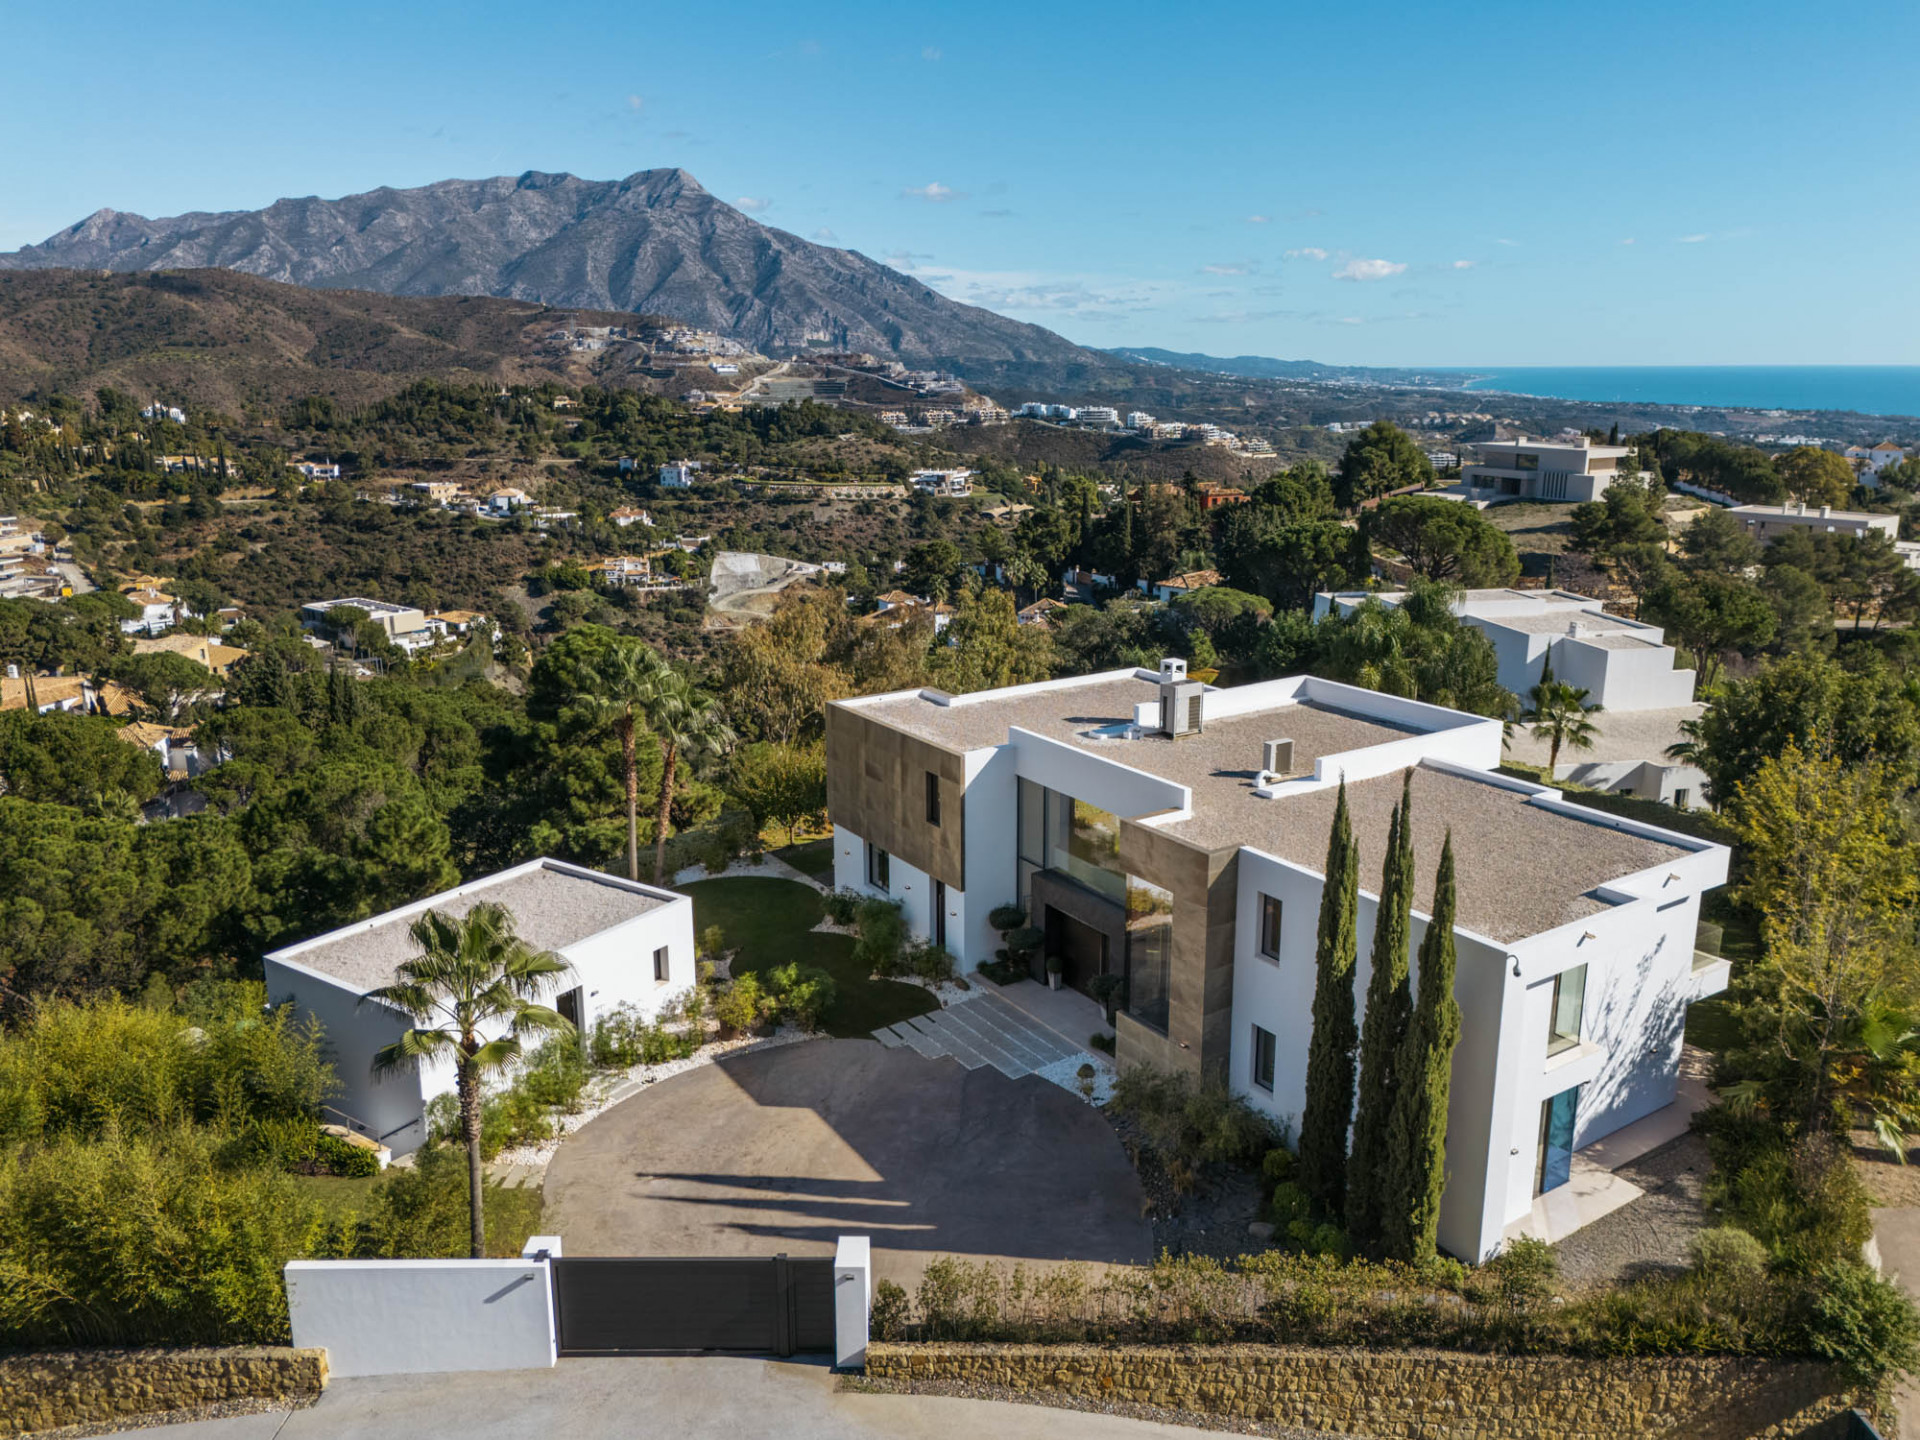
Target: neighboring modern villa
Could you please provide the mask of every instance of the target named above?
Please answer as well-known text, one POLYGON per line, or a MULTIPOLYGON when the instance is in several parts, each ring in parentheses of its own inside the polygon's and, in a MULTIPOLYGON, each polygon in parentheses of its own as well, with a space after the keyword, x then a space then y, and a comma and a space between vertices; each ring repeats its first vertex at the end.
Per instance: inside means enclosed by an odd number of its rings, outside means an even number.
POLYGON ((1526 499, 1572 502, 1598 501, 1618 474, 1618 463, 1632 452, 1629 447, 1595 444, 1585 436, 1552 440, 1522 439, 1473 443, 1476 459, 1462 468, 1459 490, 1472 499, 1526 499))
POLYGON ((513 917, 519 937, 537 950, 554 950, 571 968, 543 999, 584 1034, 615 1009, 626 1006, 648 1021, 696 982, 691 898, 544 857, 272 952, 264 960, 269 1004, 288 1004, 320 1025, 341 1089, 329 1117, 401 1155, 415 1150, 427 1140, 424 1115, 430 1101, 456 1087, 452 1063, 436 1063, 413 1072, 374 1077, 372 1057, 413 1023, 400 1011, 367 998, 369 992, 396 982, 399 965, 419 953, 408 927, 429 909, 459 919, 481 902, 501 903, 513 917))
POLYGON ((1701 895, 1727 879, 1726 848, 1582 807, 1549 788, 1492 773, 1502 758, 1502 722, 1304 676, 1221 690, 1187 680, 1184 661, 1168 660, 1159 671, 1127 670, 959 696, 924 689, 832 703, 826 725, 836 884, 900 900, 914 932, 945 943, 966 970, 993 958, 1002 941, 987 919, 993 908, 1019 900, 1077 988, 1101 973, 1123 977, 1116 1061, 1226 1078, 1235 1092, 1296 1128, 1303 1107, 1324 857, 1340 778, 1346 781, 1362 863, 1356 994, 1364 1005, 1373 917, 1391 810, 1410 771, 1417 882, 1411 954, 1417 955, 1443 840, 1450 831, 1459 867, 1457 938, 1462 1037, 1455 1055, 1440 1243, 1472 1262, 1491 1256, 1576 1171, 1576 1153, 1675 1101, 1687 1005, 1726 986, 1727 963, 1695 952, 1701 895))
MULTIPOLYGON (((1602 708, 1592 717, 1598 733, 1588 749, 1563 748, 1557 758, 1522 725, 1515 725, 1508 744, 1509 758, 1531 764, 1554 763, 1554 779, 1692 808, 1705 805, 1706 775, 1696 766, 1669 758, 1668 749, 1685 738, 1684 724, 1700 717, 1705 707, 1694 702, 1696 671, 1677 667, 1679 657, 1658 626, 1604 612, 1604 601, 1566 591, 1492 588, 1463 590, 1453 602, 1453 612, 1488 638, 1498 659, 1498 682, 1524 705, 1550 663, 1554 678, 1586 691, 1588 703, 1602 708)), ((1351 592, 1317 594, 1313 616, 1348 615, 1367 598, 1397 607, 1405 591, 1351 592)))

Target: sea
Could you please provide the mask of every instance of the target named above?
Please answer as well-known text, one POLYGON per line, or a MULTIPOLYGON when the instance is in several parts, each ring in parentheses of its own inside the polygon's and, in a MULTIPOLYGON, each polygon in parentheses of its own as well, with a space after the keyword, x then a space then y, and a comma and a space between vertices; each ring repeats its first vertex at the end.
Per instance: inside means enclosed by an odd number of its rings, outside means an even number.
POLYGON ((1599 402, 1626 402, 1799 411, 1852 411, 1874 415, 1920 417, 1920 366, 1674 366, 1670 367, 1517 367, 1488 370, 1456 370, 1468 390, 1507 392, 1536 397, 1599 402))

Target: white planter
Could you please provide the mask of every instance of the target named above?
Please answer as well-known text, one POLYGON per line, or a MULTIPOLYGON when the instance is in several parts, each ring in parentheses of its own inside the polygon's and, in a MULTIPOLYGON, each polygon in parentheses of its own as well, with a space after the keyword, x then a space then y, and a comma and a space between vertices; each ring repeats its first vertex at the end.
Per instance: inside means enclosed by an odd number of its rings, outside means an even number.
POLYGON ((1057 991, 1061 986, 1061 975, 1056 973, 1049 973, 1048 978, 1048 984, 1050 989, 1057 991))

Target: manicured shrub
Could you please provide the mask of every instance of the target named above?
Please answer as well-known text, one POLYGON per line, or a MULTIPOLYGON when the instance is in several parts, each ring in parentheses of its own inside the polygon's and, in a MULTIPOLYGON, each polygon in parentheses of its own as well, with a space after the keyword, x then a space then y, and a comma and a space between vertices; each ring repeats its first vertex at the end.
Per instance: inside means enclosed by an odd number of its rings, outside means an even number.
POLYGON ((1713 1278, 1745 1279, 1763 1273, 1768 1263, 1768 1253, 1765 1246, 1751 1234, 1734 1226, 1720 1226, 1705 1230, 1694 1236, 1689 1247, 1692 1266, 1697 1273, 1713 1278))
POLYGON ((820 1028, 825 1014, 836 998, 837 988, 831 975, 823 969, 794 962, 771 970, 766 974, 768 998, 779 1014, 810 1033, 820 1028))
POLYGON ((898 903, 874 898, 861 900, 855 916, 858 936, 853 953, 854 961, 876 977, 888 978, 902 973, 903 960, 909 940, 909 932, 904 911, 898 903))
POLYGON ((1295 1155, 1283 1146, 1274 1146, 1261 1160, 1262 1179, 1270 1186, 1277 1186, 1289 1180, 1295 1168, 1295 1155))
POLYGON ((941 983, 951 981, 954 976, 953 957, 946 947, 930 940, 910 946, 903 956, 902 968, 904 972, 929 983, 941 983))
POLYGON ((1017 903, 1008 903, 994 908, 989 912, 988 923, 995 930, 1002 933, 1017 929, 1026 924, 1026 909, 1017 903))

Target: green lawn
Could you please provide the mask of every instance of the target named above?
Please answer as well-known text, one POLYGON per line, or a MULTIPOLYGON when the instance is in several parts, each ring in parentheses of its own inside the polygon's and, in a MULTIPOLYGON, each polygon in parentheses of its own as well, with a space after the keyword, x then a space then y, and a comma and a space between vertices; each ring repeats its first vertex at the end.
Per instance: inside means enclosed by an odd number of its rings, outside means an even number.
POLYGON ((831 886, 834 867, 833 841, 831 837, 825 837, 785 848, 774 852, 777 858, 823 884, 831 886))
POLYGON ((694 900, 696 930, 719 924, 723 931, 725 948, 736 950, 732 974, 759 972, 795 961, 827 970, 838 986, 836 1000, 825 1016, 825 1030, 837 1037, 865 1037, 874 1030, 938 1008, 936 999, 923 988, 888 980, 874 980, 852 960, 854 941, 848 936, 812 932, 823 915, 819 893, 797 882, 763 877, 735 877, 699 881, 679 887, 694 900))

